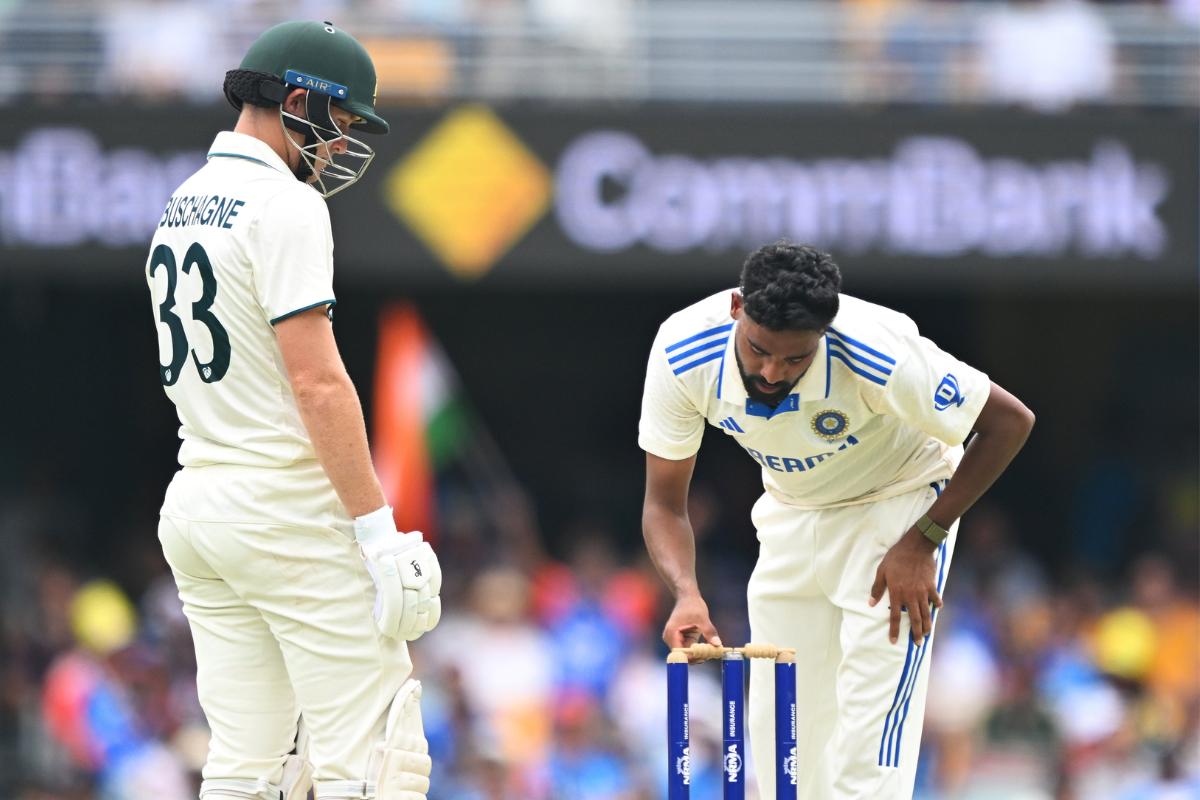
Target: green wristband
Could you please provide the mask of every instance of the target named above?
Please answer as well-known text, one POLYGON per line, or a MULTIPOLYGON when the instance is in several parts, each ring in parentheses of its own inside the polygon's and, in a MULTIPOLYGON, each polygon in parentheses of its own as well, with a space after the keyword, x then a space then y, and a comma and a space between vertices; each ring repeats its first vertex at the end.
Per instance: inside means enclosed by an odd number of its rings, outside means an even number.
POLYGON ((949 532, 935 522, 927 515, 924 515, 914 524, 926 538, 936 545, 940 545, 949 537, 949 532))

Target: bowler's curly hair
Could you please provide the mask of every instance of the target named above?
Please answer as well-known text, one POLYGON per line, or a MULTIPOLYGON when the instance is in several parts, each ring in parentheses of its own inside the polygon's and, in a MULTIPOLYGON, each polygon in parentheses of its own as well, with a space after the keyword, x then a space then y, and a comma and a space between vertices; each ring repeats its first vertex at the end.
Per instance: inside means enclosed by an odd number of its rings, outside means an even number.
POLYGON ((756 323, 772 331, 793 330, 822 330, 832 322, 839 310, 840 270, 830 255, 809 246, 780 241, 760 248, 749 255, 742 268, 740 286, 746 314, 756 323))

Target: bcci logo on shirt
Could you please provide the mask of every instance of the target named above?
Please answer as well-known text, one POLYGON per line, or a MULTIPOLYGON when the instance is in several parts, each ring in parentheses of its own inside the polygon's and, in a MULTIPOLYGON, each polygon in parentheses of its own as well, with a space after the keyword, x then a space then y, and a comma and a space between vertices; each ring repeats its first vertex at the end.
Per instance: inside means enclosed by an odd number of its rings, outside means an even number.
POLYGON ((682 781, 684 785, 690 785, 690 748, 684 748, 681 756, 675 760, 675 772, 682 777, 682 781))
POLYGON ((934 393, 934 408, 939 411, 944 411, 953 406, 957 407, 962 405, 966 399, 961 393, 956 377, 952 373, 948 373, 942 379, 934 393))
POLYGON ((812 420, 812 428, 817 435, 829 441, 836 440, 845 434, 848 429, 849 422, 846 414, 836 410, 825 410, 816 414, 812 420))
POLYGON ((724 759, 724 767, 728 783, 738 783, 743 763, 742 758, 738 752, 738 748, 736 744, 729 745, 729 747, 724 759))

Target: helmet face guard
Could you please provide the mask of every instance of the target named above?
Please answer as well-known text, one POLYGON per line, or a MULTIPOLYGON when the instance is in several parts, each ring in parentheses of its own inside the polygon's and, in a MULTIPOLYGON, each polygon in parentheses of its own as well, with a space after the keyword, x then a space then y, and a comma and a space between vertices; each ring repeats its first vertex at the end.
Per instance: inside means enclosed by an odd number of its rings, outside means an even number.
MULTIPOLYGON (((287 141, 300 155, 301 163, 296 172, 298 178, 311 183, 324 197, 328 198, 352 185, 362 177, 375 155, 374 150, 364 142, 340 131, 332 117, 331 106, 333 97, 314 88, 307 88, 305 99, 305 118, 289 113, 279 106, 282 125, 304 136, 304 144, 297 144, 291 136, 285 137, 287 141), (335 144, 344 144, 345 150, 340 153, 335 153, 335 144)), ((292 80, 293 73, 289 73, 288 86, 296 86, 297 82, 292 80)), ((345 88, 333 85, 334 91, 345 88)))
POLYGON ((293 21, 281 23, 263 33, 249 48, 238 69, 227 73, 224 90, 231 104, 240 110, 244 103, 269 108, 279 106, 282 125, 301 136, 299 144, 289 134, 287 146, 300 152, 300 165, 293 171, 300 180, 309 181, 326 198, 359 181, 375 155, 373 149, 358 139, 341 132, 331 116, 331 103, 353 115, 352 130, 375 134, 388 133, 389 123, 376 113, 377 76, 370 55, 358 41, 329 22, 293 21), (283 110, 287 96, 295 88, 306 90, 303 117, 283 110))

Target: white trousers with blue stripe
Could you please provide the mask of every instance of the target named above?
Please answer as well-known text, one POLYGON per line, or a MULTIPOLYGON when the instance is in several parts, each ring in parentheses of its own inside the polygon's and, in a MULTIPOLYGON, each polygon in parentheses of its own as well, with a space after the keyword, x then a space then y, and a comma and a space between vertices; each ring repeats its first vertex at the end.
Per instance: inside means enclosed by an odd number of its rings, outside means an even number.
MULTIPOLYGON (((911 640, 908 615, 904 613, 899 639, 893 646, 888 639, 889 616, 887 596, 874 608, 867 606, 876 570, 885 553, 933 503, 940 484, 881 501, 820 511, 798 510, 764 494, 752 514, 762 549, 747 590, 752 639, 797 649, 797 671, 799 800, 898 800, 912 797, 923 721, 932 635, 919 648, 911 640)), ((751 668, 748 729, 762 800, 774 800, 774 674, 770 663, 754 661, 751 668)), ((957 521, 948 540, 934 553, 939 587, 943 592, 957 532, 957 521)))

